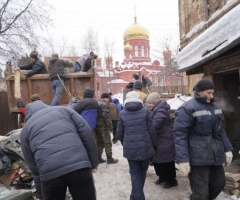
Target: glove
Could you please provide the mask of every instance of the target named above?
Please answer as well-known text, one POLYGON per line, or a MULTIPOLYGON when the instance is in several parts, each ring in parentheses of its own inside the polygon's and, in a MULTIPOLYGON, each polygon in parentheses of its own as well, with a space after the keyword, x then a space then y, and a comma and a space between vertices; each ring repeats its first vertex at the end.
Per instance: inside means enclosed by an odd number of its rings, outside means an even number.
POLYGON ((97 166, 96 168, 94 168, 92 169, 92 173, 96 173, 98 168, 97 166))
POLYGON ((180 175, 180 176, 187 177, 190 172, 190 167, 189 162, 181 162, 183 163, 179 163, 178 171, 180 175))
POLYGON ((228 166, 230 165, 232 161, 233 155, 231 151, 227 151, 229 152, 225 152, 225 158, 226 156, 225 161, 225 165, 228 166))

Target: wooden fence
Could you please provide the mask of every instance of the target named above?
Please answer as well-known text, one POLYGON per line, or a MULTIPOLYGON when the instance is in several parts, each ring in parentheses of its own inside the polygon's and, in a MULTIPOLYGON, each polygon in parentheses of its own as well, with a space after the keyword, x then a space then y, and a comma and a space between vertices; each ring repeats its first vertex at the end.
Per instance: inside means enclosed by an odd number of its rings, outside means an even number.
POLYGON ((0 135, 5 135, 9 132, 13 130, 18 128, 18 115, 16 114, 9 114, 9 108, 8 103, 7 92, 1 91, 0 92, 0 135))

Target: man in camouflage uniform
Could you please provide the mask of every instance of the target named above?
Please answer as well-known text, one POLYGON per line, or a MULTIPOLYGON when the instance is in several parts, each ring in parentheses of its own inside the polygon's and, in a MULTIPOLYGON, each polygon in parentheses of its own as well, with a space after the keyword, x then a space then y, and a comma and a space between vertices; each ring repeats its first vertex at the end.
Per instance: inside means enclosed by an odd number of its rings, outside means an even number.
POLYGON ((109 105, 110 97, 108 93, 103 93, 101 96, 101 100, 98 101, 99 106, 97 123, 95 131, 96 131, 97 141, 97 147, 99 163, 103 163, 106 162, 106 160, 102 159, 103 148, 104 149, 105 147, 105 151, 107 156, 107 164, 114 164, 118 162, 118 159, 116 159, 112 158, 112 146, 110 132, 113 128, 112 129, 112 124, 109 113, 109 105))

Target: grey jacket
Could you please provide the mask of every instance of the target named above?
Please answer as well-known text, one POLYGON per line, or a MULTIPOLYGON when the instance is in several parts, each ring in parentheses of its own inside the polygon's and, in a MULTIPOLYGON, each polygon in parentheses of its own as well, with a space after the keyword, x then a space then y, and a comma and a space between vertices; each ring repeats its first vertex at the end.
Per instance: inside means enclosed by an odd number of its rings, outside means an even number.
POLYGON ((77 62, 79 63, 81 67, 81 72, 83 70, 85 63, 89 56, 88 54, 84 54, 83 56, 76 61, 77 62))
POLYGON ((40 175, 40 181, 47 181, 79 169, 86 168, 95 168, 98 166, 97 149, 93 137, 91 128, 89 126, 82 117, 70 108, 60 106, 52 107, 48 106, 40 101, 36 101, 26 105, 26 123, 22 130, 20 137, 22 151, 25 159, 30 169, 35 176, 40 175))

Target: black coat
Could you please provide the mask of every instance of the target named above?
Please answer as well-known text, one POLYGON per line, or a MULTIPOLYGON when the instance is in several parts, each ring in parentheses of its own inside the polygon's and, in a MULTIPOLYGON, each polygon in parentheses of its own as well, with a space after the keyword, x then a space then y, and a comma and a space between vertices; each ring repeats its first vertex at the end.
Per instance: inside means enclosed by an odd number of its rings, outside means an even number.
POLYGON ((57 79, 58 81, 58 76, 57 76, 58 74, 60 78, 64 80, 66 75, 65 74, 64 69, 67 64, 63 59, 61 59, 53 57, 53 58, 50 59, 48 69, 49 67, 50 73, 50 81, 56 80, 57 79))
POLYGON ((30 63, 30 64, 23 66, 18 67, 22 70, 32 70, 30 71, 26 74, 26 77, 29 77, 34 75, 35 74, 46 74, 47 72, 46 67, 44 63, 44 62, 39 59, 37 59, 34 63, 30 63))
POLYGON ((21 132, 20 137, 22 151, 27 164, 34 175, 36 176, 40 175, 40 181, 47 181, 82 168, 96 168, 98 165, 97 151, 91 128, 80 115, 70 108, 59 106, 50 107, 38 100, 38 101, 33 102, 26 105, 26 123, 21 132))
POLYGON ((169 104, 166 103, 168 102, 158 101, 160 102, 156 103, 151 112, 153 124, 154 125, 157 138, 157 153, 153 158, 153 162, 159 163, 163 163, 170 162, 175 160, 175 149, 173 133, 173 126, 171 122, 169 112, 170 108, 169 104))
POLYGON ((125 109, 120 112, 119 116, 119 120, 117 128, 117 132, 118 138, 121 142, 123 146, 123 156, 130 160, 135 160, 139 161, 144 160, 150 158, 155 154, 153 146, 156 138, 151 118, 150 112, 147 108, 143 107, 142 103, 136 102, 131 102, 126 104, 125 109))

